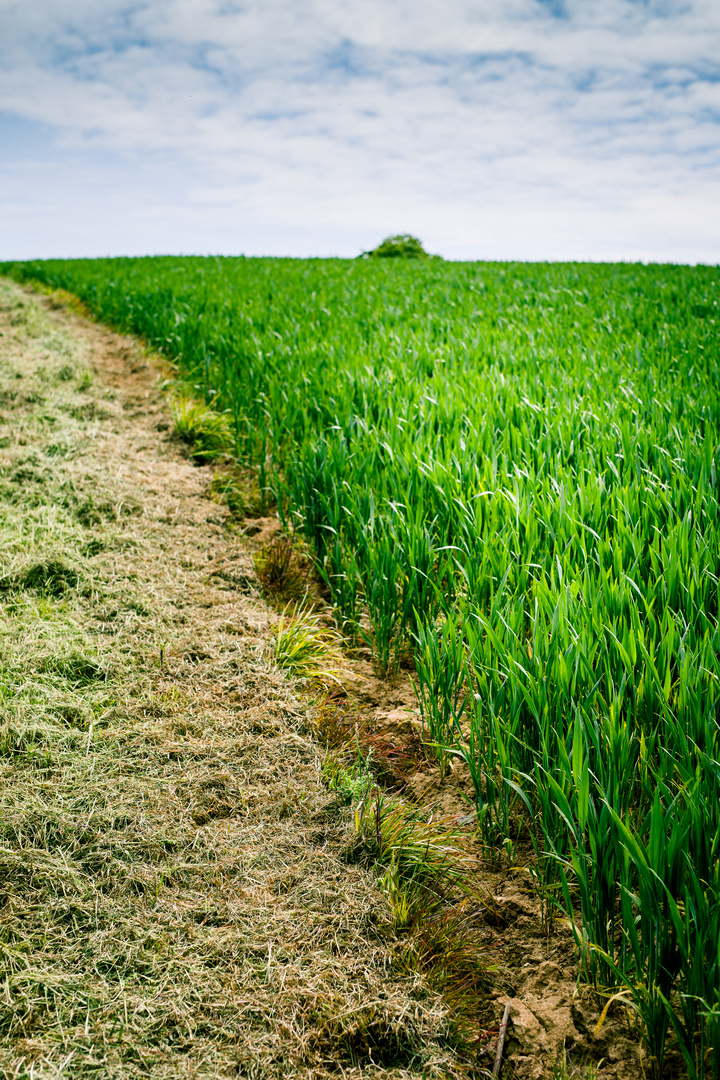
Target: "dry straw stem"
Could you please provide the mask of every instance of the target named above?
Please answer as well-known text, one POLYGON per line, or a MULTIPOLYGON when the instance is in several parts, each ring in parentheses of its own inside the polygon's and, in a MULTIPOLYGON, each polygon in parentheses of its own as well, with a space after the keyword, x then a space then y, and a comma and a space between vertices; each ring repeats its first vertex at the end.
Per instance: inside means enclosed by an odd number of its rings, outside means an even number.
POLYGON ((307 712, 290 679, 265 662, 267 610, 244 584, 253 575, 250 553, 222 525, 222 511, 203 497, 208 475, 182 460, 160 431, 166 418, 150 372, 131 342, 51 308, 48 303, 0 281, 0 392, 4 404, 0 437, 0 549, 5 587, 0 597, 1 703, 0 737, 0 950, 3 992, 0 1004, 0 1078, 98 1078, 337 1077, 464 1077, 442 999, 419 975, 397 973, 391 911, 371 869, 342 861, 353 830, 351 817, 325 789, 307 712), (74 572, 27 578, 28 570, 54 561, 74 572), (235 578, 216 576, 215 569, 235 565, 235 578))

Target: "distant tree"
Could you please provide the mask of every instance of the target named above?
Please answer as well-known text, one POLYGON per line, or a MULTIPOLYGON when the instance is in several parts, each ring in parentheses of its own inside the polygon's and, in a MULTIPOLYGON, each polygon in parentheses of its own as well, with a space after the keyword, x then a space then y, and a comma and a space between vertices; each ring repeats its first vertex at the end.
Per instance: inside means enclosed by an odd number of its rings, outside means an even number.
POLYGON ((403 234, 385 238, 375 249, 362 253, 361 258, 432 258, 425 250, 420 240, 408 234, 403 234))

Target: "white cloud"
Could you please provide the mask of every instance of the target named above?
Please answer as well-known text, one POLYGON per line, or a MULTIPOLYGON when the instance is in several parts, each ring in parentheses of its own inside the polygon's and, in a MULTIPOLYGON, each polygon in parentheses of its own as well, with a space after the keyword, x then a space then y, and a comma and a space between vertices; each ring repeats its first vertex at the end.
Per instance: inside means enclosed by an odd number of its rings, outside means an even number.
POLYGON ((0 0, 0 110, 56 133, 41 162, 17 154, 0 182, 0 213, 7 217, 1 245, 11 255, 166 250, 230 250, 353 254, 390 231, 413 230, 446 256, 532 258, 628 257, 720 261, 720 222, 715 206, 720 164, 720 7, 705 0, 680 4, 607 0, 464 2, 457 0, 250 1, 190 0, 126 3, 109 0, 37 0, 31 5, 0 0))

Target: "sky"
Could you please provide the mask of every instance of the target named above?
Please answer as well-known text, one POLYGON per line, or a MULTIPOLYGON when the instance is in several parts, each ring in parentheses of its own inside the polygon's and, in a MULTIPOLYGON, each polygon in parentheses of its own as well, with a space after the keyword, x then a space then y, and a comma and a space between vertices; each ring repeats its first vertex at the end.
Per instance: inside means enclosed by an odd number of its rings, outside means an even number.
POLYGON ((152 254, 231 254, 353 257, 388 235, 408 232, 421 238, 427 249, 452 259, 653 261, 720 264, 720 0, 168 0, 0 0, 0 259, 152 254))

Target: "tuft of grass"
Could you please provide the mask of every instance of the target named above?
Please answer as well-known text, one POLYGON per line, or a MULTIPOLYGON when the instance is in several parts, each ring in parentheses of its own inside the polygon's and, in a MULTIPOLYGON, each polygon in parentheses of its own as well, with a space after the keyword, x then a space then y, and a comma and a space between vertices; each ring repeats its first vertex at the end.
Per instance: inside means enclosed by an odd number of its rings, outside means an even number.
POLYGON ((39 282, 33 282, 32 286, 34 291, 48 297, 53 308, 60 310, 68 310, 81 317, 90 320, 94 319, 92 311, 78 296, 63 288, 55 288, 39 282))
POLYGON ((278 665, 295 677, 323 682, 337 682, 341 657, 337 635, 322 625, 318 616, 302 606, 293 609, 289 604, 282 613, 273 631, 275 639, 275 659, 278 665))
POLYGON ((449 900, 468 891, 471 886, 472 861, 462 847, 459 829, 442 821, 437 821, 423 809, 409 805, 397 796, 386 795, 376 787, 367 793, 355 811, 356 840, 348 855, 352 859, 371 857, 384 871, 382 882, 393 906, 397 924, 411 925, 422 915, 439 908, 449 900))
POLYGON ((331 1013, 320 1031, 311 1035, 311 1044, 333 1067, 342 1069, 343 1065, 361 1069, 371 1067, 375 1076, 377 1070, 413 1068, 422 1060, 421 1035, 416 1022, 411 1016, 398 1015, 383 1002, 372 1002, 354 1010, 350 1016, 335 1016, 331 1013))
POLYGON ((99 681, 108 681, 108 665, 78 649, 74 649, 68 654, 53 654, 42 659, 38 669, 43 673, 59 676, 74 688, 79 688, 94 684, 99 681))
POLYGON ((597 1080, 599 1070, 602 1064, 586 1063, 574 1063, 564 1045, 555 1061, 551 1063, 552 1073, 552 1080, 597 1080))
POLYGON ((314 705, 314 726, 316 734, 329 753, 329 760, 336 763, 336 767, 352 772, 360 759, 365 763, 376 783, 385 790, 400 792, 406 787, 408 775, 416 771, 423 754, 423 747, 419 736, 413 733, 399 741, 388 733, 378 729, 372 721, 362 715, 342 687, 337 685, 329 688, 314 705))
POLYGON ((222 459, 232 450, 233 440, 227 416, 198 401, 188 398, 181 398, 173 405, 174 432, 177 438, 190 447, 190 457, 199 464, 210 463, 222 459))
POLYGON ((76 588, 79 580, 77 571, 58 558, 51 558, 32 565, 24 572, 20 580, 22 585, 25 589, 56 597, 64 595, 67 590, 76 588))
POLYGON ((291 537, 277 537, 261 547, 254 557, 255 569, 264 594, 270 600, 287 602, 299 599, 306 590, 310 564, 291 537))

